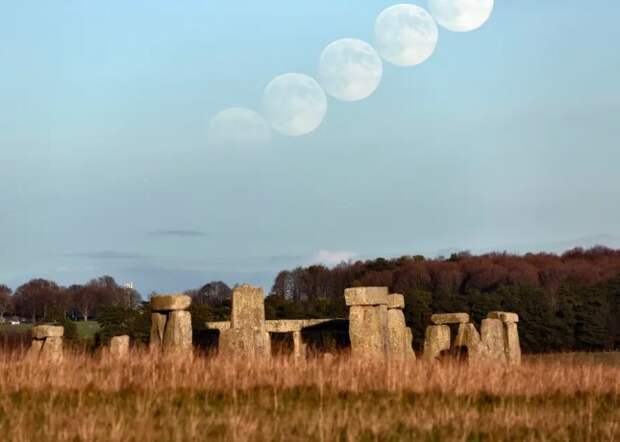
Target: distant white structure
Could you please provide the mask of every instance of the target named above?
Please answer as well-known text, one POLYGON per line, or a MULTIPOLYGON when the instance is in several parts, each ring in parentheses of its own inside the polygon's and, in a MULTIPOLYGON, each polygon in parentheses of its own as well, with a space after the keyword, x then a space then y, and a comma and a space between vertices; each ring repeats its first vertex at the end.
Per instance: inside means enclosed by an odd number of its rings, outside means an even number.
POLYGON ((123 287, 129 289, 133 290, 134 288, 133 282, 128 282, 124 284, 123 287))

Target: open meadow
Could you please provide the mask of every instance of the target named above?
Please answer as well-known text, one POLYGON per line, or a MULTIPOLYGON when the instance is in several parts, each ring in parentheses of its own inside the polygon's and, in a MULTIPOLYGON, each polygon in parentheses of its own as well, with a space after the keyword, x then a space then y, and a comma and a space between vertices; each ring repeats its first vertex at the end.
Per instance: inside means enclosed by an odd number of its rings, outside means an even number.
POLYGON ((527 357, 521 366, 473 365, 458 362, 391 364, 387 365, 356 362, 343 355, 329 360, 320 358, 301 361, 285 357, 253 362, 201 356, 190 360, 163 359, 138 351, 123 361, 114 361, 103 357, 67 352, 63 362, 56 365, 21 362, 21 353, 14 351, 0 354, 0 435, 7 441, 53 440, 73 441, 192 440, 253 440, 257 441, 346 440, 620 440, 620 354, 527 357))

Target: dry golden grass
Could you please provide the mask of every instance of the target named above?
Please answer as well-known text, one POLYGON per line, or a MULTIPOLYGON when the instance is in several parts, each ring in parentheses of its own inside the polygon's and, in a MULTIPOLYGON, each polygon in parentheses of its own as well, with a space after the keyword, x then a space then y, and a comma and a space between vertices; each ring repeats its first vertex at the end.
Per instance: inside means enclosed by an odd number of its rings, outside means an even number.
POLYGON ((620 367, 590 362, 561 363, 553 359, 528 358, 521 367, 477 366, 457 363, 429 364, 421 363, 377 365, 353 361, 343 355, 329 362, 317 359, 299 362, 284 357, 252 363, 239 360, 200 357, 178 362, 162 359, 138 352, 122 363, 82 354, 67 354, 62 364, 23 363, 17 353, 0 355, 0 440, 17 441, 45 440, 98 441, 255 440, 259 441, 344 440, 620 440, 620 367))

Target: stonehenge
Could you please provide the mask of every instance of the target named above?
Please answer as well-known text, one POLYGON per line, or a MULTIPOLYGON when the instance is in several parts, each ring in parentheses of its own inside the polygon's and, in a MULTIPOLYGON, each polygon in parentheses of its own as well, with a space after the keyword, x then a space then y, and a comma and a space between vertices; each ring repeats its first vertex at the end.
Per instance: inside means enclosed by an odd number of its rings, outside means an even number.
POLYGON ((387 348, 388 356, 394 358, 415 360, 415 354, 413 350, 412 343, 413 334, 411 328, 407 327, 405 321, 405 317, 403 311, 405 305, 404 300, 404 296, 400 294, 388 294, 387 317, 387 327, 388 331, 387 338, 388 343, 387 348))
POLYGON ((388 291, 387 287, 357 287, 345 289, 345 302, 349 309, 349 334, 351 345, 351 353, 352 357, 369 358, 382 358, 386 356, 388 351, 388 291))
POLYGON ((435 324, 427 327, 424 346, 424 360, 431 361, 436 359, 444 352, 458 353, 466 348, 468 361, 490 361, 513 364, 519 364, 521 360, 521 353, 517 326, 518 318, 517 313, 493 311, 488 313, 486 318, 481 321, 480 334, 476 329, 473 323, 469 322, 469 315, 465 313, 453 313, 435 314, 431 316, 431 321, 435 324), (458 330, 454 341, 451 340, 451 332, 448 324, 458 324, 458 330))
POLYGON ((191 298, 186 295, 176 294, 178 295, 159 295, 151 297, 151 315, 150 348, 155 351, 162 351, 166 354, 191 355, 192 351, 192 333, 191 316, 190 312, 186 310, 191 304, 191 298))
POLYGON ((109 354, 112 358, 117 359, 122 359, 127 357, 129 352, 129 347, 130 337, 127 335, 122 335, 120 336, 115 336, 111 338, 109 348, 109 354))
POLYGON ((232 296, 232 309, 230 327, 220 330, 219 353, 226 356, 236 356, 243 355, 251 358, 258 357, 265 357, 271 355, 271 341, 265 326, 264 289, 245 284, 234 288, 232 296))
POLYGON ((46 325, 33 326, 32 333, 32 342, 30 347, 26 354, 26 360, 33 361, 42 360, 50 362, 58 362, 62 360, 63 354, 63 345, 64 327, 60 326, 46 325))

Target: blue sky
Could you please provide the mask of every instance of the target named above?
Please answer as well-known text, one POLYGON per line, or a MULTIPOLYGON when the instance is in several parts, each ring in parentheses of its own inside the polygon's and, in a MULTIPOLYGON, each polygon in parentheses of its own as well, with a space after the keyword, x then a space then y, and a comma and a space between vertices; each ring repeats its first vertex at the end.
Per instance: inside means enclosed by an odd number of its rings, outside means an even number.
POLYGON ((66 285, 108 273, 121 282, 133 281, 142 293, 192 288, 214 279, 270 285, 276 270, 321 261, 330 264, 341 258, 433 254, 443 250, 539 249, 591 237, 619 246, 620 79, 620 2, 599 0, 588 4, 572 0, 497 0, 490 20, 479 30, 458 34, 441 29, 436 52, 423 64, 409 69, 385 63, 382 83, 370 98, 353 104, 329 99, 327 116, 319 129, 303 137, 276 136, 262 149, 210 149, 206 141, 209 118, 226 106, 260 107, 263 87, 276 75, 299 71, 315 77, 320 51, 333 40, 349 36, 372 42, 373 19, 392 2, 372 1, 255 2, 163 1, 0 1, 0 281, 15 287, 33 277, 48 277, 66 285))

